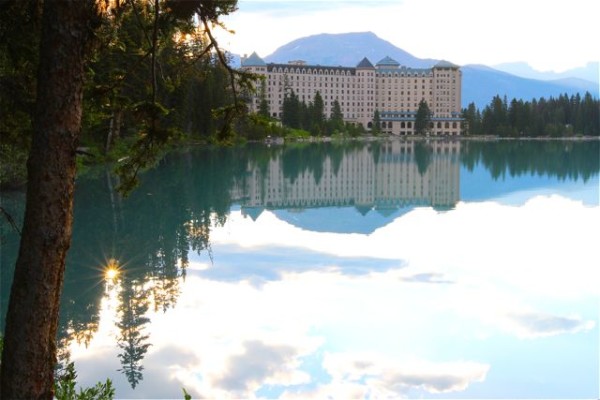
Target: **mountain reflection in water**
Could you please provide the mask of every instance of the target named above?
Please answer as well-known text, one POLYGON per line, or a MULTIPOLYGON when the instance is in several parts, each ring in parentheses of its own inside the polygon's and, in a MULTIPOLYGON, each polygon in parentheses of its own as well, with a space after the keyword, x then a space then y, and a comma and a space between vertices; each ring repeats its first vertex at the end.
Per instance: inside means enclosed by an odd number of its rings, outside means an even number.
MULTIPOLYGON (((241 148, 194 149, 172 155, 143 175, 141 186, 126 200, 115 191, 116 178, 104 170, 78 181, 73 242, 68 258, 60 326, 61 357, 74 359, 82 386, 110 377, 117 388, 117 397, 178 397, 182 386, 196 397, 395 397, 598 397, 598 295, 592 277, 600 261, 593 243, 598 222, 598 141, 409 141, 383 140, 367 142, 311 143, 276 146, 248 145, 241 148), (103 268, 110 259, 118 260, 119 275, 106 281, 103 268)), ((6 306, 18 240, 8 226, 2 225, 2 313, 6 306)), ((23 200, 9 198, 8 204, 18 215, 23 200)))

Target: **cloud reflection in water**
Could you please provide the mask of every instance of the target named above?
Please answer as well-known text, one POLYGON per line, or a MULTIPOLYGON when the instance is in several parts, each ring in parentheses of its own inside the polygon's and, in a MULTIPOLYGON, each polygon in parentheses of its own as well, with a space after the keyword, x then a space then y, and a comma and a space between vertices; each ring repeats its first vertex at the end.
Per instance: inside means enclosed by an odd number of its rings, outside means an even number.
MULTIPOLYGON (((577 379, 577 396, 589 396, 598 386, 598 375, 581 369, 575 378, 567 370, 598 362, 598 345, 575 346, 571 343, 593 343, 590 338, 598 333, 598 292, 594 278, 600 259, 595 247, 595 231, 600 224, 600 209, 557 196, 533 198, 519 208, 490 202, 457 205, 454 210, 439 213, 430 208, 417 208, 369 234, 316 232, 300 229, 266 211, 255 222, 234 210, 224 226, 215 228, 211 234, 213 261, 206 255, 191 255, 188 274, 176 307, 166 313, 150 311, 147 331, 152 347, 148 348, 146 376, 135 392, 117 382, 120 397, 177 396, 182 386, 195 396, 214 398, 280 397, 285 398, 344 398, 424 396, 497 397, 517 396, 519 388, 504 384, 516 374, 502 362, 511 353, 510 366, 538 357, 539 369, 517 378, 529 383, 546 382, 535 387, 538 397, 549 397, 561 385, 572 387, 577 379), (564 353, 559 346, 575 350, 570 354, 579 364, 571 367, 552 355, 564 353), (533 353, 510 351, 524 348, 523 339, 546 350, 533 353), (548 380, 546 376, 562 370, 563 382, 548 380)), ((111 353, 109 341, 96 337, 86 351, 71 351, 79 369, 89 368, 100 354, 111 353)), ((95 368, 94 377, 103 372, 95 368)))

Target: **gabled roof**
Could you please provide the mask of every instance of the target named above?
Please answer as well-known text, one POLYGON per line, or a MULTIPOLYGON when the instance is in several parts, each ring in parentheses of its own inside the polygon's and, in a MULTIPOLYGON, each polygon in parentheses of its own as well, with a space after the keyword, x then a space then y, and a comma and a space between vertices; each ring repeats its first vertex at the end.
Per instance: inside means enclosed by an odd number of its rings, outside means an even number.
POLYGON ((400 65, 397 61, 393 59, 388 56, 386 56, 375 65, 380 66, 398 66, 400 65))
POLYGON ((435 64, 434 68, 460 68, 459 66, 448 61, 442 60, 435 64))
POLYGON ((369 61, 367 57, 364 57, 359 63, 356 67, 358 69, 374 69, 374 68, 373 64, 369 61))
POLYGON ((260 58, 256 52, 253 52, 250 56, 242 60, 241 64, 246 67, 253 66, 266 66, 266 65, 265 61, 261 58, 260 58))

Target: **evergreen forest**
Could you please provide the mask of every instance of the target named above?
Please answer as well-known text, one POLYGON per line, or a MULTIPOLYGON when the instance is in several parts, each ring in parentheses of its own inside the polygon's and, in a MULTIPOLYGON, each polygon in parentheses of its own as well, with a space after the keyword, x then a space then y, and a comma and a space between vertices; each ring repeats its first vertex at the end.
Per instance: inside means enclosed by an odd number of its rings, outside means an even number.
POLYGON ((462 115, 466 122, 465 134, 472 135, 487 135, 507 137, 558 137, 581 136, 600 136, 600 103, 598 99, 594 99, 590 93, 586 92, 583 97, 579 94, 571 96, 564 94, 556 98, 552 97, 548 99, 542 98, 526 101, 519 99, 512 99, 509 103, 506 97, 495 96, 483 110, 479 110, 474 103, 469 104, 467 108, 463 109, 462 115))

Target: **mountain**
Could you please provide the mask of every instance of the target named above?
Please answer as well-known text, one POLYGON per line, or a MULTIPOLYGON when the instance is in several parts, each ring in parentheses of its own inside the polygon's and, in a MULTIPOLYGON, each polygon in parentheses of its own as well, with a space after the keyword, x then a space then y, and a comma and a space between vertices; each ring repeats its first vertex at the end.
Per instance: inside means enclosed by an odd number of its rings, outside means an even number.
POLYGON ((492 66, 494 67, 492 68, 518 76, 526 78, 542 80, 557 80, 577 78, 583 80, 598 83, 600 80, 600 62, 588 62, 585 66, 572 69, 559 73, 551 71, 539 71, 534 69, 528 64, 524 62, 517 62, 515 63, 504 63, 492 66))
MULTIPOLYGON (((429 68, 440 60, 434 59, 420 59, 384 40, 371 32, 356 32, 339 34, 318 34, 297 39, 279 48, 272 54, 264 57, 265 62, 284 63, 293 60, 303 60, 309 64, 353 67, 366 56, 374 64, 386 56, 393 58, 402 65, 417 68, 429 68)), ((463 79, 462 106, 465 107, 472 102, 480 108, 486 107, 495 95, 506 96, 509 100, 513 98, 528 100, 541 97, 556 97, 562 94, 572 95, 588 91, 598 98, 600 90, 597 83, 584 80, 564 77, 550 81, 524 78, 489 67, 478 65, 462 65, 463 79)))
POLYGON ((366 56, 374 63, 387 56, 391 57, 403 65, 421 68, 427 68, 436 63, 436 60, 420 59, 382 39, 371 32, 361 32, 359 33, 331 34, 319 34, 298 39, 278 48, 274 53, 264 58, 266 62, 281 63, 286 63, 291 60, 303 60, 310 64, 315 64, 337 66, 354 66, 366 56))
POLYGON ((579 93, 583 94, 588 91, 598 98, 598 84, 574 78, 549 81, 530 79, 520 77, 488 67, 480 65, 467 65, 462 67, 463 77, 462 103, 463 107, 472 102, 481 108, 488 104, 495 95, 506 96, 509 101, 514 98, 526 100, 542 97, 556 97, 562 94, 573 95, 579 93))

